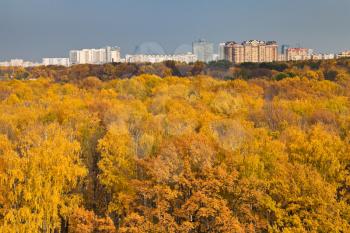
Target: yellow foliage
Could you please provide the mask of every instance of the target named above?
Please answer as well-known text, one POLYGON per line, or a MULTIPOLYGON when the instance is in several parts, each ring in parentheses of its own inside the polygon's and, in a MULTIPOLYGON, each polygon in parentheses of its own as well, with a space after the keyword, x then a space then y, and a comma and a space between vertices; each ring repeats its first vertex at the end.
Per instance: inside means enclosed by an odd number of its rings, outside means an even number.
MULTIPOLYGON (((104 67, 102 77, 98 76, 101 67, 75 66, 70 69, 83 77, 69 81, 67 73, 62 78, 66 83, 44 78, 30 81, 1 81, 0 87, 0 232, 95 232, 102 233, 127 232, 318 232, 350 232, 350 137, 349 86, 346 69, 332 73, 336 81, 323 80, 329 75, 325 69, 285 67, 285 78, 280 81, 264 79, 245 80, 236 79, 227 81, 214 79, 208 76, 184 77, 160 77, 148 74, 126 79, 102 81, 108 75, 116 72, 116 65, 109 64, 104 67)), ((133 65, 121 64, 130 73, 146 71, 152 74, 170 74, 172 68, 162 65, 155 67, 147 64, 139 70, 133 70, 133 65)), ((227 73, 242 71, 237 67, 227 73)), ((278 71, 270 71, 274 76, 278 71)))

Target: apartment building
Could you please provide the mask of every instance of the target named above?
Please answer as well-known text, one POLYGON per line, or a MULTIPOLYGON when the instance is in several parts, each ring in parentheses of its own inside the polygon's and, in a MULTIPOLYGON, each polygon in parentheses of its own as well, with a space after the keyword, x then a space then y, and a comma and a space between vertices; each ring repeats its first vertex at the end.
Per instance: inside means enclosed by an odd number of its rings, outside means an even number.
POLYGON ((311 50, 307 48, 288 48, 286 51, 286 60, 289 61, 295 61, 310 60, 312 57, 312 50, 311 50))
POLYGON ((264 42, 266 41, 253 40, 245 41, 240 44, 233 41, 225 43, 224 51, 225 59, 232 62, 237 64, 245 62, 251 62, 255 63, 262 62, 269 62, 278 61, 278 46, 276 42, 272 41, 264 42))
POLYGON ((191 53, 186 53, 188 54, 165 55, 148 55, 142 54, 130 55, 126 55, 125 61, 131 63, 158 63, 166 61, 174 61, 188 63, 192 63, 198 61, 197 56, 191 53))
POLYGON ((42 60, 42 64, 46 66, 52 65, 63 66, 69 66, 70 64, 69 58, 43 58, 42 60))
POLYGON ((197 56, 199 62, 200 61, 205 62, 209 62, 213 60, 214 48, 213 43, 211 43, 205 40, 199 40, 195 42, 194 41, 192 45, 193 49, 193 54, 197 56))
POLYGON ((70 64, 102 64, 114 62, 119 62, 120 60, 120 48, 118 47, 112 47, 106 46, 108 47, 97 49, 93 49, 71 50, 69 53, 70 64))

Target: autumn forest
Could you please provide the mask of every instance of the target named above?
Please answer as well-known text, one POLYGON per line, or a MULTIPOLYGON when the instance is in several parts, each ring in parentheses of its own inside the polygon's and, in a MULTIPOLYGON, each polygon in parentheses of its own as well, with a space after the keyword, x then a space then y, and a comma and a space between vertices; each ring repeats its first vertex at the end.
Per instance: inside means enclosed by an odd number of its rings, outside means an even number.
POLYGON ((183 64, 179 63, 82 65, 68 67, 0 68, 0 232, 5 233, 189 233, 259 233, 350 232, 350 58, 337 60, 233 65, 226 62, 183 64))

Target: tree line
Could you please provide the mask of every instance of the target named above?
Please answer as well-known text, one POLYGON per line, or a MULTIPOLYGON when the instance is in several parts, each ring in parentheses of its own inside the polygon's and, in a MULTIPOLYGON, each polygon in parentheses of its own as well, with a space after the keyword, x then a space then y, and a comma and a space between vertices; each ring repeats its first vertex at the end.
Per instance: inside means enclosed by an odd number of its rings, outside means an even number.
POLYGON ((74 65, 70 67, 56 66, 42 66, 25 68, 21 67, 0 67, 0 80, 16 79, 21 80, 36 79, 42 77, 47 78, 51 78, 58 82, 70 82, 83 79, 90 76, 94 76, 104 81, 129 78, 144 74, 150 74, 162 77, 172 76, 183 77, 202 75, 210 76, 217 79, 224 80, 245 79, 243 80, 258 79, 279 80, 290 77, 303 76, 334 81, 340 75, 349 72, 350 62, 350 58, 344 58, 333 60, 314 60, 290 62, 254 63, 250 63, 234 64, 224 60, 207 63, 199 62, 189 64, 170 61, 155 64, 147 63, 112 63, 101 65, 92 65, 88 64, 78 65, 74 65))

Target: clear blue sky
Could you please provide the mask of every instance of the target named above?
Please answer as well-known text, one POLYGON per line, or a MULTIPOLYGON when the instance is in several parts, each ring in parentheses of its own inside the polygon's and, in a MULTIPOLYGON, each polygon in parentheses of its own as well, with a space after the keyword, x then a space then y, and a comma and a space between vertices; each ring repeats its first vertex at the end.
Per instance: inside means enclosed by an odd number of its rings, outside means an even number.
POLYGON ((279 44, 299 45, 313 48, 321 52, 336 52, 350 48, 350 0, 178 0, 0 0, 0 60, 8 59, 17 57, 26 59, 39 60, 43 57, 63 57, 67 56, 69 49, 101 47, 108 45, 117 45, 121 47, 123 54, 134 52, 136 46, 150 42, 155 42, 168 53, 190 49, 191 42, 199 38, 204 38, 216 43, 229 40, 239 41, 250 39, 277 40, 279 44))

